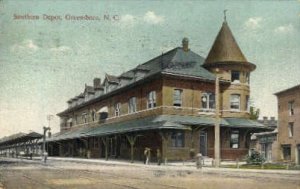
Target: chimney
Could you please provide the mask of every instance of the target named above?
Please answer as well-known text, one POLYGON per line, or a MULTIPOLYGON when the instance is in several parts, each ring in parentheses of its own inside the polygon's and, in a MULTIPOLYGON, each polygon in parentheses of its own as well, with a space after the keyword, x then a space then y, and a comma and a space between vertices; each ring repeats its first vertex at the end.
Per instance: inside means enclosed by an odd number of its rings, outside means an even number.
POLYGON ((265 116, 263 118, 263 125, 268 126, 268 118, 269 117, 265 116))
POLYGON ((94 78, 93 83, 94 81, 94 88, 100 88, 101 84, 101 79, 99 78, 94 78))
POLYGON ((182 43, 182 47, 185 52, 189 51, 189 42, 188 38, 184 37, 186 38, 183 38, 182 43))
POLYGON ((275 117, 271 116, 273 117, 270 117, 271 121, 275 121, 275 117))

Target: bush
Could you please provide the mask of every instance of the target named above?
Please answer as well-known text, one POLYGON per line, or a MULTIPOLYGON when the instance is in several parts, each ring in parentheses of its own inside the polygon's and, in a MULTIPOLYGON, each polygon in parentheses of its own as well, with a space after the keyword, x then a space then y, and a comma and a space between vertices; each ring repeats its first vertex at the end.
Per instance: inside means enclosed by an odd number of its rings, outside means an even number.
POLYGON ((261 164, 265 162, 265 158, 258 152, 254 150, 252 150, 250 154, 249 156, 249 153, 246 157, 246 160, 247 164, 257 165, 261 164))

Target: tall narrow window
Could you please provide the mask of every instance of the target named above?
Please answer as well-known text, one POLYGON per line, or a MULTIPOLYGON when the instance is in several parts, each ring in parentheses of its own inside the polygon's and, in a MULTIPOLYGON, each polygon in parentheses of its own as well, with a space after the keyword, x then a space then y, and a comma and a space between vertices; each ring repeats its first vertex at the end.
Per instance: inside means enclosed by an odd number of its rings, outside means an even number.
POLYGON ((290 117, 292 115, 294 115, 294 101, 290 101, 289 103, 288 101, 288 107, 290 117))
POLYGON ((128 111, 129 113, 133 113, 136 112, 136 97, 131 97, 129 100, 128 111))
POLYGON ((215 109, 215 94, 211 93, 203 93, 201 98, 202 106, 203 109, 215 109))
POLYGON ((289 137, 293 137, 293 133, 294 129, 293 130, 294 124, 293 122, 289 122, 288 125, 288 133, 289 137))
POLYGON ((121 110, 120 112, 121 108, 121 103, 117 103, 114 105, 115 115, 116 117, 120 116, 121 110))
POLYGON ((240 95, 238 94, 232 94, 230 97, 230 109, 236 111, 240 110, 240 95))
POLYGON ((87 123, 87 114, 84 112, 82 115, 82 117, 83 123, 87 123))
POLYGON ((230 143, 230 147, 235 149, 239 148, 239 132, 238 130, 234 130, 231 132, 230 143))
POLYGON ((246 74, 246 83, 249 84, 250 84, 250 73, 248 71, 246 74))
POLYGON ((238 71, 231 71, 231 82, 238 83, 240 83, 240 72, 238 71))
POLYGON ((290 160, 291 158, 291 146, 289 145, 282 145, 282 151, 284 160, 290 160))
POLYGON ((184 147, 184 132, 180 131, 181 132, 173 132, 171 135, 172 148, 173 147, 184 147))
POLYGON ((249 112, 250 112, 250 99, 248 95, 246 95, 246 111, 249 112))
POLYGON ((182 89, 174 89, 173 98, 173 106, 182 106, 182 89))
POLYGON ((96 113, 94 109, 91 114, 92 118, 93 123, 95 120, 96 122, 96 113))
POLYGON ((77 125, 78 123, 78 116, 77 115, 73 116, 75 117, 74 120, 74 125, 77 125))
POLYGON ((152 92, 148 93, 147 104, 147 108, 150 108, 148 109, 156 107, 156 91, 150 91, 152 92))

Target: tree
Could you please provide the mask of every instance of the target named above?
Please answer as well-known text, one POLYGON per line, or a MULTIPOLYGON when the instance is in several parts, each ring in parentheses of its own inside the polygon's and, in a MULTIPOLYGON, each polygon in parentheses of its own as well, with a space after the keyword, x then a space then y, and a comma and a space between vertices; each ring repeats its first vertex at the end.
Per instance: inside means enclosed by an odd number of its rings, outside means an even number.
POLYGON ((251 106, 250 107, 250 119, 253 120, 257 120, 259 118, 260 110, 261 109, 256 109, 255 107, 251 106))

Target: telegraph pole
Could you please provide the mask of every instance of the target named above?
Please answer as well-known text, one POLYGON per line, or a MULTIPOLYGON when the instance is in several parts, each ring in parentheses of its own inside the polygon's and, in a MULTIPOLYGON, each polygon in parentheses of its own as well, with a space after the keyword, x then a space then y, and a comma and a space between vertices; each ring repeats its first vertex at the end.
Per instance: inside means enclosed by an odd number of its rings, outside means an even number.
POLYGON ((45 142, 46 138, 46 133, 49 129, 50 132, 51 128, 49 127, 45 127, 44 125, 43 130, 43 144, 42 155, 44 163, 46 163, 46 149, 45 151, 46 147, 45 149, 46 140, 45 142))
POLYGON ((215 93, 216 108, 215 115, 215 133, 214 150, 214 160, 215 158, 214 164, 216 168, 220 167, 220 105, 219 98, 220 94, 219 85, 219 77, 216 73, 215 93))

